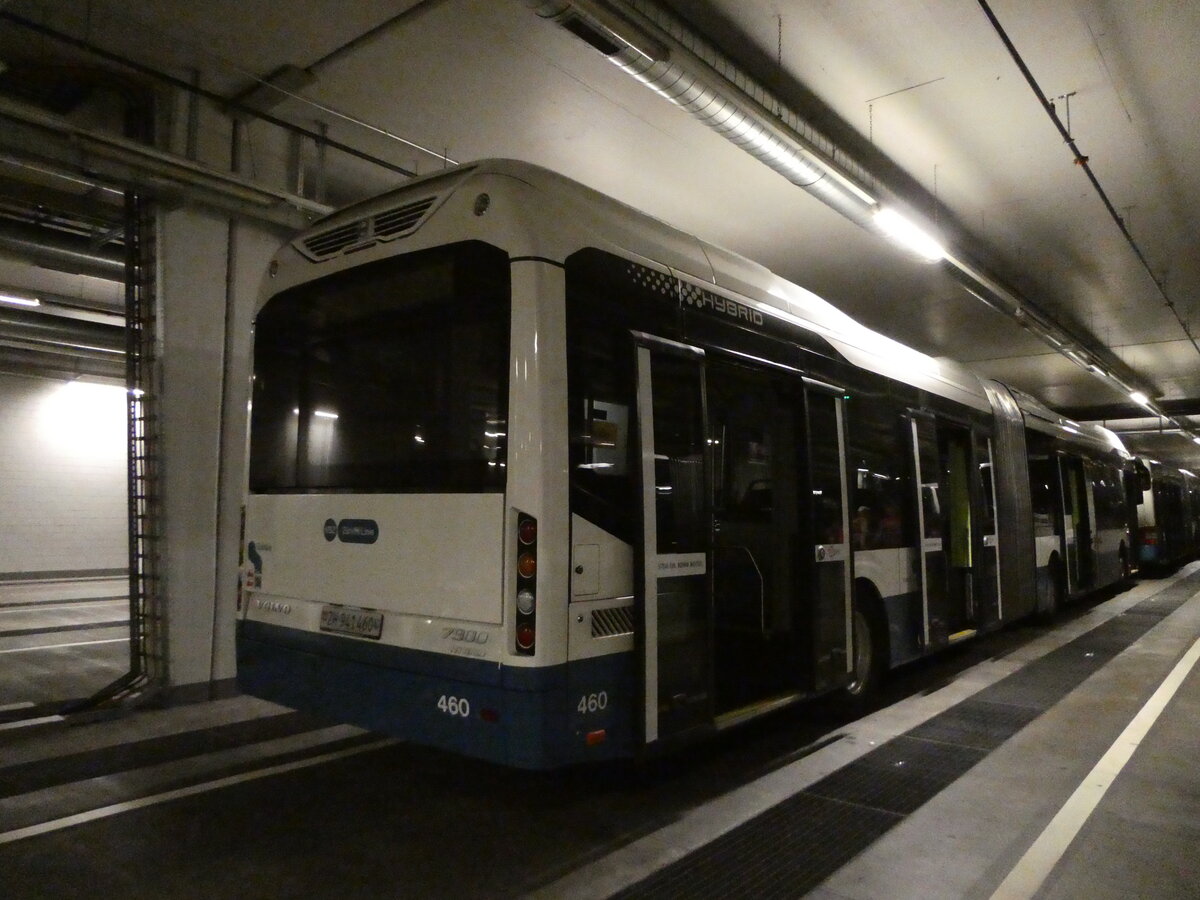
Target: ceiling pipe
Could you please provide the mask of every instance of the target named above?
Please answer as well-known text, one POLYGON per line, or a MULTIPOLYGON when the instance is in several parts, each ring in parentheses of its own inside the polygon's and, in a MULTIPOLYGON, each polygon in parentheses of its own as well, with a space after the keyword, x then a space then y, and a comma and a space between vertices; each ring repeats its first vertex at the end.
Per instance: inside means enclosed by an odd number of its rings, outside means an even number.
POLYGON ((99 170, 116 179, 148 184, 158 189, 183 193, 187 198, 295 230, 307 226, 313 218, 331 213, 331 207, 288 192, 268 187, 122 137, 78 127, 66 119, 0 98, 0 118, 57 138, 76 161, 76 169, 92 174, 99 170))
MULTIPOLYGON (((657 5, 637 0, 524 0, 524 4, 542 18, 552 20, 606 56, 609 60, 847 218, 874 233, 883 235, 874 218, 885 190, 874 177, 722 55, 657 5)), ((955 276, 972 295, 1013 320, 1111 388, 1127 396, 1138 384, 1150 395, 1158 391, 1114 355, 1092 347, 1031 302, 1008 289, 961 252, 944 254, 955 276)))
POLYGON ((51 347, 30 348, 5 346, 0 341, 0 373, 17 375, 27 377, 61 378, 73 379, 84 376, 109 380, 116 384, 124 384, 125 361, 122 357, 108 354, 61 350, 51 347))
POLYGON ((95 249, 87 238, 47 229, 0 220, 0 250, 53 270, 89 276, 115 282, 123 281, 125 274, 123 251, 95 249))
MULTIPOLYGON (((71 296, 54 291, 28 287, 0 281, 0 295, 4 295, 36 299, 43 310, 51 314, 71 318, 76 318, 124 327, 124 307, 118 305, 118 299, 106 300, 95 297, 71 296)), ((4 302, 0 299, 0 309, 6 308, 4 302)))
POLYGON ((124 327, 61 317, 15 308, 0 307, 0 340, 14 340, 28 344, 43 345, 122 356, 125 351, 125 334, 124 327))

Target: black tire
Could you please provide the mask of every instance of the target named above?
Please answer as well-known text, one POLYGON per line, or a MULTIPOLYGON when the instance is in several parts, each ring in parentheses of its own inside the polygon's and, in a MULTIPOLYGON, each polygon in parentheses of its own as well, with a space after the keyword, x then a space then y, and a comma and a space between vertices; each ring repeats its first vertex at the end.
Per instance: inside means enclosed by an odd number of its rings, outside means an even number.
POLYGON ((852 621, 854 630, 852 643, 854 671, 852 679, 841 691, 842 698, 849 707, 860 710, 867 706, 878 692, 887 670, 888 654, 887 634, 885 621, 877 606, 873 604, 856 592, 853 607, 852 621))
POLYGON ((1060 557, 1056 554, 1051 557, 1049 565, 1049 595, 1047 603, 1044 609, 1039 610, 1038 618, 1043 621, 1051 621, 1059 614, 1066 604, 1066 575, 1065 568, 1060 557))

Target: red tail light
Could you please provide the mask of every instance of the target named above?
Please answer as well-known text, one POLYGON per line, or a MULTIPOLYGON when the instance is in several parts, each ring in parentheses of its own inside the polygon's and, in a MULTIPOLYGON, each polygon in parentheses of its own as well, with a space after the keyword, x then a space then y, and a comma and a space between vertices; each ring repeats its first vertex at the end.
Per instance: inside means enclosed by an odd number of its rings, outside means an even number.
POLYGON ((519 650, 532 652, 535 642, 535 631, 532 625, 526 624, 522 624, 517 627, 516 638, 517 646, 519 650))
POLYGON ((537 560, 537 523, 535 518, 518 512, 517 523, 517 583, 515 633, 516 652, 522 655, 531 655, 535 652, 536 632, 536 582, 537 560))
POLYGON ((531 545, 535 542, 537 534, 537 527, 536 520, 530 517, 519 519, 518 532, 518 539, 522 545, 531 545))
POLYGON ((1143 544, 1152 546, 1158 544, 1158 532, 1156 528, 1143 528, 1141 534, 1141 540, 1143 544))

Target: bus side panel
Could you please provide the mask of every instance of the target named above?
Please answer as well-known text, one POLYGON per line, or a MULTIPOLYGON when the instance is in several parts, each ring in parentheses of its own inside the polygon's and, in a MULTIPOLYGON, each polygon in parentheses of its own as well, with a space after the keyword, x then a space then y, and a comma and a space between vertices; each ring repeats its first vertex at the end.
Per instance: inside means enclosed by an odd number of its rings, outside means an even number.
POLYGON ((634 652, 629 651, 570 662, 568 666, 568 681, 566 701, 567 723, 563 755, 572 760, 593 760, 630 757, 635 755, 640 706, 640 681, 634 652))

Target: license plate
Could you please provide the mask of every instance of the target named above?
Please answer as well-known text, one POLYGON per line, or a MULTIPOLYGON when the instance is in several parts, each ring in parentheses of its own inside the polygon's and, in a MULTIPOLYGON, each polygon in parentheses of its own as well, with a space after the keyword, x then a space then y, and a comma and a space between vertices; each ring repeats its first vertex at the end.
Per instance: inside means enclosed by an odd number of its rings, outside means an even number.
POLYGON ((319 626, 321 631, 374 639, 381 638, 383 624, 383 612, 338 605, 326 605, 321 608, 319 626))

